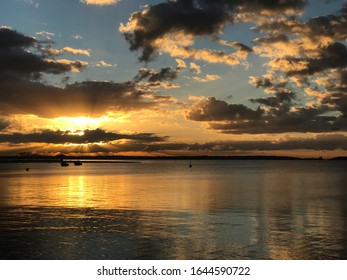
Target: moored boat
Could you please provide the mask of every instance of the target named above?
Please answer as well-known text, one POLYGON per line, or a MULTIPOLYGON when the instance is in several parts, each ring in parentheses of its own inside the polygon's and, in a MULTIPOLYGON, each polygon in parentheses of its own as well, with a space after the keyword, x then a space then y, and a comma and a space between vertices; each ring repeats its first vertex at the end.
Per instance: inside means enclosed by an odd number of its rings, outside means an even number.
POLYGON ((65 162, 66 161, 61 161, 61 166, 64 167, 69 166, 69 163, 65 162))

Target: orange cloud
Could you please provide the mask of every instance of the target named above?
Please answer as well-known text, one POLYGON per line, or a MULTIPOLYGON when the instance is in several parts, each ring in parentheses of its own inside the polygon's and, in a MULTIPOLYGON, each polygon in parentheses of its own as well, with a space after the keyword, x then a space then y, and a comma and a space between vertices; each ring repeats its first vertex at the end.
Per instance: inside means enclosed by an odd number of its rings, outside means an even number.
POLYGON ((81 55, 90 56, 90 51, 88 50, 79 49, 75 49, 71 47, 63 47, 65 48, 58 50, 60 49, 55 49, 51 48, 47 50, 47 52, 53 55, 60 55, 64 53, 70 53, 74 55, 81 55))
POLYGON ((218 75, 214 75, 208 74, 204 77, 206 78, 194 77, 193 78, 194 80, 198 82, 206 83, 207 82, 219 80, 221 77, 218 75))
POLYGON ((176 59, 176 61, 178 65, 179 68, 186 68, 187 67, 186 63, 182 60, 180 59, 176 59))
POLYGON ((65 59, 55 60, 47 59, 45 60, 49 63, 57 63, 61 65, 65 65, 69 67, 71 72, 77 73, 80 72, 81 68, 83 68, 87 66, 88 64, 88 62, 82 61, 76 60, 78 61, 67 60, 69 59, 65 59))
POLYGON ((117 66, 106 62, 102 60, 100 61, 95 65, 98 67, 110 67, 117 66))
POLYGON ((190 69, 195 71, 196 74, 200 74, 201 72, 201 67, 193 62, 191 63, 190 64, 190 69))

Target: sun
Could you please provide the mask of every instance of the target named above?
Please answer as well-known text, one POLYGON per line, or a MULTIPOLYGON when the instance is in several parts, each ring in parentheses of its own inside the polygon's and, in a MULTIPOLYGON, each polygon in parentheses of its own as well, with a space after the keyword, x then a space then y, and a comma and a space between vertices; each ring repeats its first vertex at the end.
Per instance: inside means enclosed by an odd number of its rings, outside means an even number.
POLYGON ((53 119, 53 125, 57 127, 62 130, 78 131, 82 131, 88 129, 95 129, 100 127, 103 123, 107 122, 108 118, 104 116, 99 118, 94 118, 83 116, 80 116, 76 117, 61 117, 53 119))

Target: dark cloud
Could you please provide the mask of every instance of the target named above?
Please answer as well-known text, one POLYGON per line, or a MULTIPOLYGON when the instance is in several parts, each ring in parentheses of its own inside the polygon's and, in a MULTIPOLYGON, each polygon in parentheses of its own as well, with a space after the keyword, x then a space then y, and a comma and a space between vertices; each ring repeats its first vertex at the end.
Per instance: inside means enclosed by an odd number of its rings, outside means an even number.
POLYGON ((72 71, 74 69, 80 69, 84 67, 84 64, 80 61, 65 61, 68 63, 64 63, 60 61, 47 60, 40 56, 26 51, 22 49, 5 49, 7 50, 0 49, 0 73, 3 77, 6 75, 10 77, 24 78, 28 77, 32 78, 34 77, 39 78, 43 73, 50 74, 61 74, 72 71))
POLYGON ((347 147, 347 137, 343 135, 339 134, 322 134, 324 135, 319 135, 313 138, 288 137, 277 141, 249 141, 234 143, 233 144, 234 149, 247 150, 245 149, 254 150, 293 150, 297 149, 320 150, 332 150, 341 149, 345 150, 347 147))
POLYGON ((227 102, 219 100, 213 97, 211 97, 206 100, 198 104, 189 110, 186 116, 189 120, 200 121, 226 121, 251 120, 255 120, 261 117, 263 112, 259 107, 257 110, 253 110, 241 104, 228 104, 227 102))
POLYGON ((227 10, 223 9, 226 3, 221 3, 222 5, 212 4, 216 1, 210 1, 213 6, 213 10, 205 1, 199 1, 203 6, 197 7, 192 0, 177 0, 150 6, 146 13, 140 12, 133 13, 130 21, 137 22, 137 28, 131 32, 124 32, 125 39, 129 42, 131 50, 136 50, 143 49, 140 61, 149 61, 153 56, 156 50, 153 41, 164 36, 166 34, 173 32, 177 32, 181 31, 187 34, 200 35, 210 35, 214 34, 223 27, 223 24, 231 18, 227 10))
POLYGON ((282 90, 284 91, 280 91, 276 92, 274 96, 272 96, 265 98, 255 98, 257 99, 252 98, 248 99, 253 103, 257 103, 272 107, 279 107, 283 105, 281 104, 289 104, 289 106, 294 98, 295 100, 296 95, 294 92, 286 91, 282 90))
POLYGON ((10 127, 11 124, 10 121, 6 120, 8 119, 2 118, 0 116, 0 131, 4 131, 5 130, 9 127, 10 127))
POLYGON ((286 66, 282 67, 280 66, 282 71, 290 76, 295 75, 312 75, 325 70, 330 69, 342 69, 347 67, 347 48, 343 43, 335 42, 325 47, 320 50, 320 54, 318 58, 300 58, 292 57, 282 58, 275 61, 275 65, 277 61, 281 66, 284 61, 286 66))
POLYGON ((232 42, 232 46, 238 50, 242 52, 249 53, 253 52, 253 49, 243 44, 238 42, 234 42, 233 44, 232 42))
POLYGON ((342 93, 341 92, 335 93, 332 94, 327 96, 321 101, 323 103, 321 104, 327 105, 333 109, 342 113, 342 116, 339 118, 344 118, 347 123, 347 96, 345 93, 346 91, 342 93))
POLYGON ((38 43, 35 39, 10 29, 4 28, 0 28, 0 78, 1 76, 0 86, 5 81, 9 79, 14 79, 18 80, 25 79, 37 79, 43 75, 41 74, 61 74, 72 71, 78 71, 86 65, 82 61, 57 60, 49 59, 39 52, 37 48, 38 43))
POLYGON ((267 0, 263 1, 253 0, 245 0, 233 1, 231 0, 227 2, 232 2, 238 6, 242 12, 263 13, 267 15, 271 14, 284 13, 294 14, 302 10, 306 5, 308 1, 302 0, 267 0))
POLYGON ((139 84, 138 85, 144 86, 145 89, 158 88, 160 87, 168 89, 169 88, 176 88, 180 87, 179 85, 171 83, 173 80, 177 79, 178 75, 181 71, 180 67, 174 68, 176 69, 169 67, 166 67, 162 68, 158 71, 152 69, 142 68, 140 69, 138 74, 134 77, 134 82, 139 84))
POLYGON ((28 81, 22 81, 14 83, 8 80, 5 84, 0 85, 1 94, 0 103, 0 111, 4 114, 8 115, 13 114, 32 114, 44 117, 75 116, 88 115, 92 117, 98 117, 112 111, 120 111, 124 112, 134 110, 140 110, 148 108, 153 108, 161 102, 169 102, 169 97, 162 96, 158 94, 155 95, 143 90, 137 88, 136 84, 132 82, 117 83, 113 82, 92 81, 88 81, 66 85, 64 89, 36 82, 28 81))
POLYGON ((296 132, 300 133, 315 132, 317 133, 322 132, 328 132, 334 129, 337 118, 328 116, 319 116, 320 110, 310 109, 303 109, 295 113, 288 113, 276 114, 279 116, 271 115, 267 115, 258 120, 243 122, 214 123, 210 123, 210 128, 225 134, 262 134, 281 133, 296 132))
POLYGON ((108 110, 115 110, 126 111, 135 110, 152 107, 155 103, 155 101, 146 98, 147 92, 137 89, 135 84, 131 82, 118 83, 112 82, 90 81, 86 81, 84 82, 71 84, 66 86, 65 91, 69 95, 74 99, 74 103, 86 103, 96 113, 106 112, 108 110))
POLYGON ((131 50, 143 50, 139 61, 148 61, 155 56, 157 49, 154 42, 168 34, 181 33, 197 36, 209 36, 213 38, 217 38, 219 33, 226 25, 234 22, 235 15, 245 13, 253 13, 269 15, 279 13, 293 13, 305 7, 306 1, 302 0, 269 0, 265 1, 249 0, 221 0, 217 1, 213 0, 176 0, 149 6, 146 11, 133 13, 129 21, 131 26, 130 30, 123 26, 120 27, 124 33, 125 39, 129 42, 131 50))
POLYGON ((160 69, 160 71, 150 70, 152 69, 141 68, 138 75, 134 79, 139 81, 144 79, 151 83, 158 82, 167 81, 171 81, 175 79, 177 79, 177 74, 179 71, 179 69, 174 69, 170 67, 167 67, 160 69))
POLYGON ((340 80, 340 84, 342 84, 342 85, 347 87, 347 70, 344 70, 339 73, 340 77, 339 76, 340 80))
MULTIPOLYGON (((311 107, 303 107, 295 106, 296 93, 288 91, 280 91, 272 96, 265 98, 249 99, 253 103, 264 105, 255 110, 247 107, 241 104, 229 104, 224 101, 218 100, 213 97, 193 105, 185 116, 190 120, 209 123, 210 128, 226 134, 241 134, 245 133, 250 134, 275 133, 296 132, 306 133, 307 132, 328 132, 337 127, 341 130, 347 130, 347 124, 345 115, 337 116, 331 116, 325 115, 329 110, 329 106, 311 107)), ((340 106, 345 110, 346 103, 344 99, 339 105, 340 106)))
POLYGON ((277 140, 254 140, 232 141, 209 142, 204 144, 198 144, 190 145, 186 148, 190 150, 201 151, 248 151, 264 151, 287 150, 307 149, 308 150, 334 150, 341 149, 345 150, 347 147, 347 137, 343 135, 339 134, 325 134, 310 138, 288 137, 277 140))
POLYGON ((275 35, 263 37, 264 38, 258 38, 254 40, 254 42, 256 45, 263 44, 271 44, 280 42, 283 43, 287 43, 289 42, 289 38, 284 34, 275 34, 275 35))
POLYGON ((260 22, 258 22, 256 27, 252 28, 256 31, 261 32, 277 36, 281 36, 285 33, 296 36, 303 36, 310 39, 311 41, 316 43, 318 47, 321 42, 321 37, 330 38, 330 42, 342 40, 345 40, 347 31, 347 5, 345 4, 337 14, 333 15, 322 16, 314 17, 310 19, 306 22, 304 22, 295 17, 285 18, 274 20, 271 19, 260 22))
POLYGON ((34 143, 57 144, 78 144, 101 143, 106 143, 119 140, 127 140, 145 142, 161 142, 166 140, 166 137, 159 137, 154 134, 150 133, 122 134, 112 132, 108 132, 101 129, 90 130, 89 129, 82 131, 75 131, 74 133, 70 131, 52 130, 44 130, 42 131, 24 134, 25 133, 0 134, 0 143, 10 143, 14 144, 27 143, 34 143), (79 133, 83 131, 83 134, 79 133))
POLYGON ((141 81, 145 80, 150 83, 153 83, 165 81, 172 81, 177 78, 177 74, 181 71, 180 70, 179 68, 174 69, 170 67, 164 67, 166 68, 162 68, 158 71, 152 70, 153 69, 141 68, 139 72, 134 79, 136 81, 141 81))
POLYGON ((309 28, 309 35, 313 38, 318 38, 321 36, 326 36, 330 37, 334 40, 345 40, 347 33, 347 5, 345 4, 342 8, 337 15, 321 16, 310 19, 306 24, 309 28))
POLYGON ((0 49, 11 49, 35 46, 38 42, 34 38, 27 36, 26 36, 8 28, 1 28, 0 26, 0 39, 1 37, 0 44, 0 49))
POLYGON ((249 81, 250 84, 257 88, 261 87, 264 88, 265 92, 269 93, 269 92, 277 94, 279 94, 279 92, 283 92, 285 90, 287 83, 288 85, 288 80, 284 79, 281 79, 281 81, 277 81, 275 76, 269 75, 269 74, 264 77, 258 77, 250 76, 249 81))
POLYGON ((250 84, 251 84, 256 87, 256 88, 261 87, 267 88, 273 86, 273 81, 272 83, 271 79, 267 78, 253 77, 254 76, 250 77, 250 84))

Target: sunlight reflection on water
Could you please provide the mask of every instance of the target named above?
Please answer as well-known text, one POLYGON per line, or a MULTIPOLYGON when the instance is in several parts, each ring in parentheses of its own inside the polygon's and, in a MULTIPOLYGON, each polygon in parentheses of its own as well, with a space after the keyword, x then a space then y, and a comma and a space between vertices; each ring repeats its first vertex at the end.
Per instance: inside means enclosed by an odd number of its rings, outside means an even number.
POLYGON ((182 161, 146 161, 136 164, 86 164, 65 168, 52 164, 30 164, 30 172, 25 172, 26 164, 0 165, 0 247, 2 259, 347 259, 347 249, 347 207, 345 203, 347 197, 345 168, 346 162, 314 161, 196 161, 191 169, 182 161))

